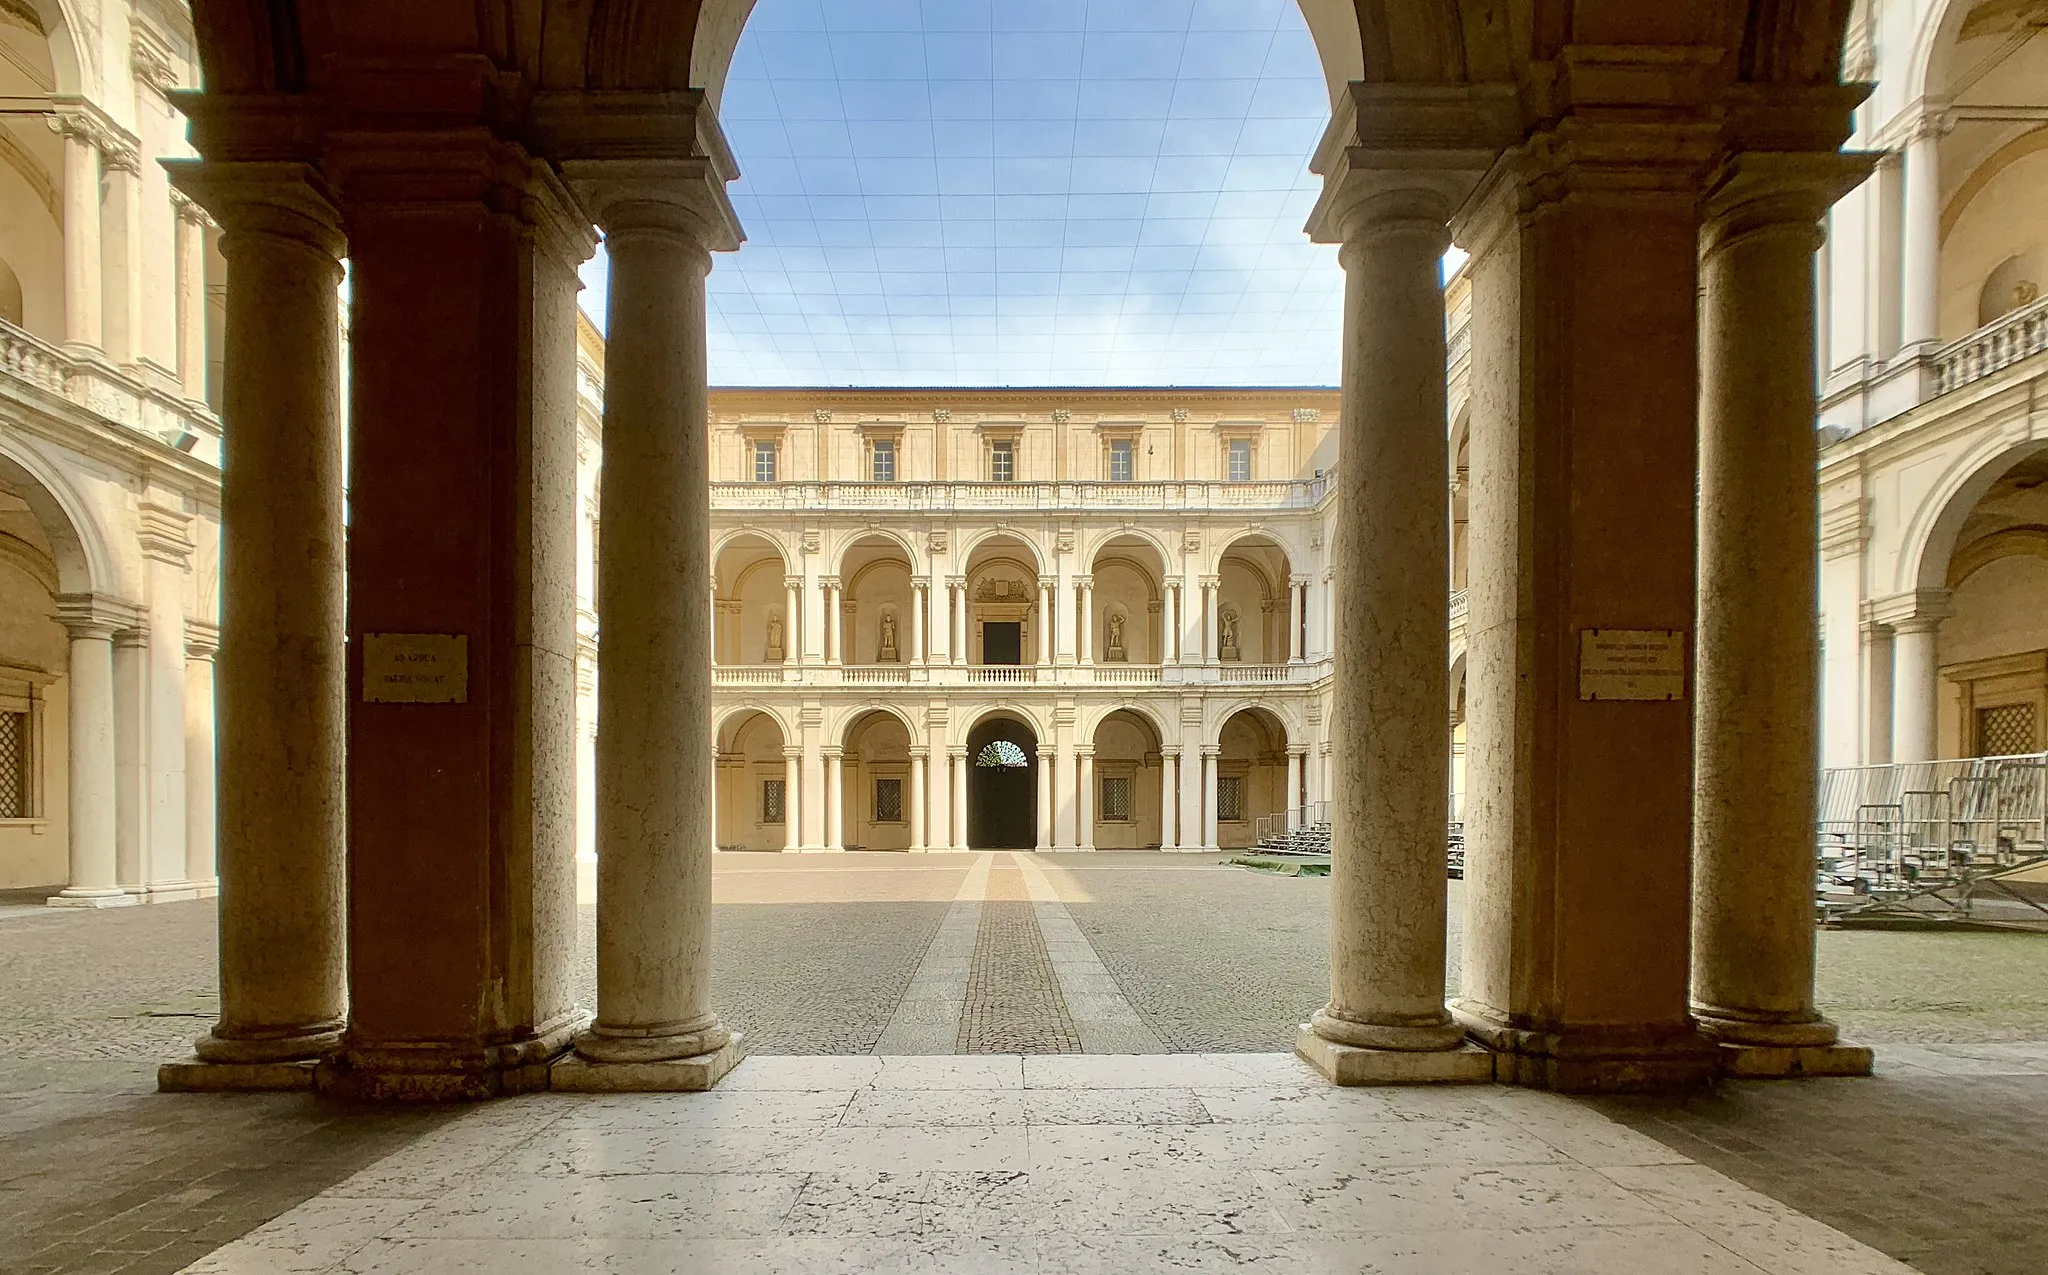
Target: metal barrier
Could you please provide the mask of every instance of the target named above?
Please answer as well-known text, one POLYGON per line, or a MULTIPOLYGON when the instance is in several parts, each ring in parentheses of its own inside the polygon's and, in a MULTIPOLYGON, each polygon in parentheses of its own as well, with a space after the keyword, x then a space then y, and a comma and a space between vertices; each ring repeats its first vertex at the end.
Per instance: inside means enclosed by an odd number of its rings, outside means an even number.
POLYGON ((2033 754, 1830 769, 1822 773, 1817 830, 1817 911, 1824 921, 1859 914, 1911 915, 1944 919, 1986 919, 1982 904, 1995 898, 1997 913, 2033 912, 2048 920, 2048 908, 2009 885, 2006 878, 2048 861, 2043 813, 2048 813, 2048 754, 2033 754))

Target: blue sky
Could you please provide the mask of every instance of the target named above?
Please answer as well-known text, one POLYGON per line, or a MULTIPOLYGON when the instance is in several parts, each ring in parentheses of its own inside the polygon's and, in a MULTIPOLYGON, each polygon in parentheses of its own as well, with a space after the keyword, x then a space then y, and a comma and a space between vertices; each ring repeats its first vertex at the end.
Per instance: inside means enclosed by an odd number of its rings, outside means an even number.
MULTIPOLYGON (((1343 279, 1332 246, 1307 244, 1301 228, 1318 190, 1305 164, 1327 120, 1328 102, 1314 48, 1294 0, 759 0, 737 51, 720 114, 743 174, 730 191, 749 240, 737 254, 718 254, 708 286, 711 381, 731 385, 1336 384, 1343 279)), ((602 322, 602 255, 586 269, 585 305, 602 322)))

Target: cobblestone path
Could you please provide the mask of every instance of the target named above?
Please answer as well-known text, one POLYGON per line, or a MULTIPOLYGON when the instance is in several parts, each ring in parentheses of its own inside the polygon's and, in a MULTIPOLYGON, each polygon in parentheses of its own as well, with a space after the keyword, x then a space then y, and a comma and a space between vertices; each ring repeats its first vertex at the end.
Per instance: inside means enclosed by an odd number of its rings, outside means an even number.
POLYGON ((1015 866, 991 868, 955 1049, 959 1053, 1081 1053, 1081 1041, 1066 1006, 1034 908, 1026 894, 1023 872, 1015 866))

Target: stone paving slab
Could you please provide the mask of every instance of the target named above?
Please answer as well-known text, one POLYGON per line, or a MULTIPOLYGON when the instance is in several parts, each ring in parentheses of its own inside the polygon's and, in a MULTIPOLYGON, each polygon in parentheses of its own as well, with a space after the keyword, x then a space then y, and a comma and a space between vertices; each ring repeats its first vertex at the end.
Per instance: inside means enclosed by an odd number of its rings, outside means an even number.
POLYGON ((1151 1270, 1612 1275, 1897 1275, 1909 1268, 1688 1158, 1615 1167, 1603 1153, 1628 1131, 1572 1100, 1488 1089, 1451 1103, 1332 1091, 1297 1061, 1278 1054, 1176 1058, 948 1057, 749 1060, 733 1076, 765 1061, 763 1087, 626 1099, 544 1094, 498 1103, 498 1128, 465 1145, 466 1116, 365 1169, 188 1268, 195 1275, 284 1270, 373 1274, 529 1269, 610 1272, 1126 1272, 1151 1270), (1232 1122, 1227 1114, 1316 1094, 1333 1098, 1310 1123, 1232 1122), (878 1083, 900 1062, 943 1084, 908 1090, 878 1083), (990 1101, 1000 1119, 962 1124, 970 1101, 990 1101), (1055 1083, 1015 1088, 989 1082, 1029 1074, 1055 1083), (521 1131, 516 1157, 500 1151, 505 1126, 521 1131))

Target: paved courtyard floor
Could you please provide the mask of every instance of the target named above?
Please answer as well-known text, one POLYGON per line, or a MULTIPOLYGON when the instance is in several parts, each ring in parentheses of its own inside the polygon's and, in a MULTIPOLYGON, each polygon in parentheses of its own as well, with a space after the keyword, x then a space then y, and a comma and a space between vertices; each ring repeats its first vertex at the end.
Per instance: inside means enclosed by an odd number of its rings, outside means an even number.
MULTIPOLYGON (((1694 1099, 1584 1102, 1504 1089, 1336 1094, 1286 1056, 1294 1025, 1327 996, 1327 880, 1254 874, 1191 855, 718 856, 714 1002, 754 1051, 717 1095, 631 1099, 538 1095, 465 1111, 357 1111, 308 1098, 154 1095, 151 1063, 183 1053, 214 1016, 212 904, 174 904, 87 914, 0 907, 0 1271, 175 1271, 215 1253, 203 1270, 861 1270, 1874 1271, 1916 1269, 1935 1275, 2037 1275, 2048 1268, 2048 1045, 2048 976, 2048 935, 1821 933, 1820 1000, 1855 1039, 1879 1045, 1880 1075, 1867 1081, 1729 1085, 1694 1099)), ((582 999, 594 994, 594 918, 584 909, 582 999)))

